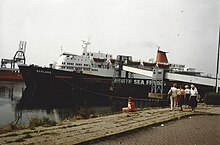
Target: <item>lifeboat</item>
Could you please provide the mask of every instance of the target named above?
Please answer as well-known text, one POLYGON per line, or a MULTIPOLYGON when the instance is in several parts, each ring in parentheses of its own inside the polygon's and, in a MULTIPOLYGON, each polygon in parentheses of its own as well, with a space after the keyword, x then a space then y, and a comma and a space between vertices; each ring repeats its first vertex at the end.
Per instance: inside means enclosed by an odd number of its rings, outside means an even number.
POLYGON ((114 64, 115 64, 116 60, 117 59, 110 59, 111 63, 114 64))
POLYGON ((105 58, 106 59, 98 58, 93 58, 94 61, 97 62, 101 63, 106 62, 107 59, 105 58))
POLYGON ((143 61, 143 65, 146 67, 149 67, 156 66, 156 63, 144 62, 143 61))
POLYGON ((159 63, 159 61, 156 65, 161 68, 169 68, 171 64, 167 63, 159 63))
POLYGON ((138 61, 131 61, 131 63, 130 61, 131 65, 136 66, 138 66, 142 63, 138 61))

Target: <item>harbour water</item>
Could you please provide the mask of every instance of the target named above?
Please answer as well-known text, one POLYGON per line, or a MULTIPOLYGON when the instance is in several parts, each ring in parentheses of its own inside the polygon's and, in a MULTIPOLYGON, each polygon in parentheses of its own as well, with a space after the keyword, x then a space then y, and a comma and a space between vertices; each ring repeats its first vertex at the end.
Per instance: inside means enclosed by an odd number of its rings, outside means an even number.
MULTIPOLYGON (((57 107, 52 107, 49 105, 44 105, 43 109, 42 106, 37 106, 40 104, 36 104, 33 102, 27 102, 24 104, 28 104, 28 107, 23 105, 20 101, 22 97, 22 93, 25 89, 26 86, 25 86, 24 82, 1 81, 0 81, 0 125, 4 125, 12 122, 18 119, 19 117, 19 124, 28 124, 30 118, 35 117, 40 117, 38 118, 46 117, 51 119, 57 122, 59 122, 65 119, 70 118, 71 118, 76 115, 79 111, 73 106, 69 106, 63 107, 66 104, 62 104, 62 107, 57 107)), ((97 114, 102 114, 111 113, 112 111, 111 107, 109 106, 102 107, 94 107, 88 108, 97 114)))
MULTIPOLYGON (((65 98, 69 95, 69 99, 65 99, 57 100, 56 98, 56 94, 50 95, 46 92, 40 92, 32 88, 30 89, 25 86, 24 82, 14 81, 16 82, 8 81, 0 81, 0 125, 8 124, 14 122, 18 120, 18 123, 28 125, 30 118, 35 117, 41 118, 45 117, 55 121, 59 122, 65 119, 71 119, 78 115, 88 115, 92 114, 97 115, 112 114, 112 113, 121 111, 121 108, 127 106, 127 97, 113 97, 108 105, 89 106, 87 101, 85 101, 85 104, 77 104, 70 100, 75 97, 74 94, 59 94, 65 98)), ((136 109, 137 108, 141 108, 163 106, 168 106, 168 100, 148 99, 134 99, 136 109)), ((86 97, 93 97, 88 95, 87 93, 86 97)), ((79 97, 79 98, 83 98, 83 96, 79 97)))

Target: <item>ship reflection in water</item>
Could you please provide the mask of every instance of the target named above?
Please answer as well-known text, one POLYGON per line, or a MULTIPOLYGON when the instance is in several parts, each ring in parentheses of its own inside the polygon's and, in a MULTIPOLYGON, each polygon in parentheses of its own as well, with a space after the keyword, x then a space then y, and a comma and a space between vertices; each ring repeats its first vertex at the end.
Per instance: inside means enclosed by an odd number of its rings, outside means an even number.
MULTIPOLYGON (((47 117, 54 120, 54 121, 59 122, 63 120, 68 118, 72 118, 81 111, 81 110, 84 106, 83 105, 79 106, 75 105, 71 100, 61 100, 51 99, 52 98, 45 95, 48 95, 44 92, 37 92, 37 90, 29 89, 25 88, 25 83, 21 82, 0 81, 0 125, 4 125, 12 122, 18 119, 19 117, 19 122, 17 123, 24 124, 28 124, 30 118, 35 117, 40 117, 38 118, 47 117), (47 100, 46 98, 51 98, 49 99, 51 100, 47 100)), ((113 109, 109 106, 104 106, 100 107, 96 107, 86 108, 96 114, 102 114, 111 113, 113 109)))
MULTIPOLYGON (((122 107, 127 106, 127 97, 113 96, 110 93, 106 98, 102 98, 96 94, 90 94, 87 92, 80 91, 80 93, 75 93, 79 91, 76 91, 68 92, 65 94, 54 93, 46 91, 39 90, 35 88, 26 88, 25 84, 22 82, 0 81, 0 125, 8 124, 18 120, 18 124, 28 124, 31 117, 36 117, 41 118, 46 117, 57 122, 59 122, 65 119, 72 119, 76 116, 80 115, 85 118, 90 116, 91 114, 96 116, 97 115, 111 114, 115 112, 120 112, 122 107), (102 105, 99 100, 104 100, 102 105), (96 95, 96 99, 91 99, 95 97, 92 95, 96 95), (82 116, 87 115, 89 116, 82 116)), ((134 99, 135 105, 136 107, 141 108, 157 106, 167 106, 169 102, 165 100, 158 101, 158 99, 155 100, 151 99, 134 99)))

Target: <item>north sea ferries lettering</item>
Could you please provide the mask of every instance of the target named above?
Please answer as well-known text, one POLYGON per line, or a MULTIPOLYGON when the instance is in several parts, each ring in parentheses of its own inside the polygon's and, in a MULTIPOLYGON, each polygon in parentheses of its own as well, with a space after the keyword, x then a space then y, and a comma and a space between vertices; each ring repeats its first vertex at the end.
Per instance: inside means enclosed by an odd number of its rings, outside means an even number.
POLYGON ((152 84, 152 80, 133 80, 135 85, 151 85, 152 84))
POLYGON ((36 70, 37 74, 38 73, 51 74, 51 71, 43 70, 36 70))
MULTIPOLYGON (((152 85, 152 83, 156 83, 158 85, 162 85, 162 81, 160 80, 152 81, 154 80, 148 79, 125 79, 121 78, 119 79, 120 78, 116 79, 115 78, 114 83, 128 84, 141 85, 152 85)), ((163 81, 164 86, 167 84, 165 83, 167 82, 163 81)))

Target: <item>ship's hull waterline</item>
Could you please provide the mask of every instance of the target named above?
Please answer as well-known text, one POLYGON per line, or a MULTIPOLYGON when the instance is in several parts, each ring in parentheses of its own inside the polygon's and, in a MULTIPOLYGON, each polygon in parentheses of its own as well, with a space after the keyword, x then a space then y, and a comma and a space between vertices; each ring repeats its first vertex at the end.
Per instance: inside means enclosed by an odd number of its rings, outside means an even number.
MULTIPOLYGON (((82 105, 108 105, 112 104, 114 100, 118 99, 125 100, 127 97, 132 96, 136 99, 148 99, 148 93, 151 92, 151 79, 134 79, 133 83, 122 85, 124 84, 119 84, 115 86, 112 86, 112 77, 102 77, 93 75, 83 74, 82 72, 57 70, 56 69, 33 66, 21 65, 19 67, 24 79, 26 86, 27 86, 26 91, 29 91, 28 96, 24 96, 29 100, 36 100, 42 103, 55 102, 66 102, 67 104, 82 105)), ((208 86, 196 85, 199 91, 202 96, 206 93, 213 90, 213 88, 208 86)), ((178 85, 184 85, 188 83, 182 82, 177 82, 165 80, 164 93, 168 92, 169 87, 174 83, 178 83, 178 85)), ((168 98, 164 98, 164 99, 168 101, 168 98)))
MULTIPOLYGON (((122 86, 112 88, 112 77, 103 77, 92 75, 85 74, 78 72, 72 71, 74 72, 53 69, 51 68, 45 68, 33 66, 19 66, 20 70, 22 74, 26 85, 26 89, 32 91, 34 96, 40 97, 46 101, 56 100, 61 101, 67 100, 72 103, 81 104, 86 103, 92 105, 107 105, 111 103, 113 98, 126 98, 132 96, 135 98, 139 98, 146 99, 149 91, 150 93, 150 84, 143 85, 138 83, 142 82, 137 79, 136 84, 132 84, 121 87, 122 86), (37 95, 37 93, 44 94, 45 98, 40 95, 37 95)), ((147 82, 151 80, 143 80, 147 82)), ((29 99, 34 98, 29 96, 29 99)))

